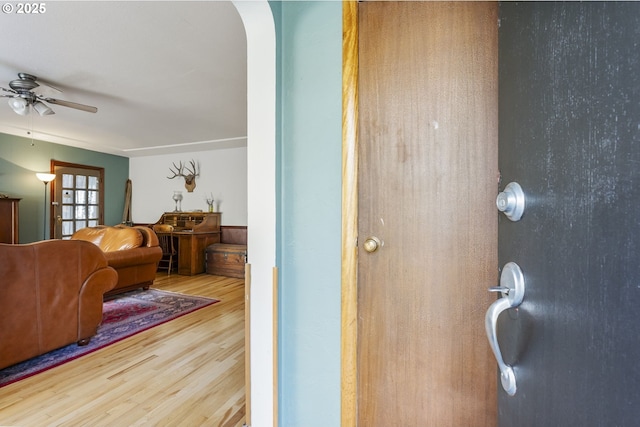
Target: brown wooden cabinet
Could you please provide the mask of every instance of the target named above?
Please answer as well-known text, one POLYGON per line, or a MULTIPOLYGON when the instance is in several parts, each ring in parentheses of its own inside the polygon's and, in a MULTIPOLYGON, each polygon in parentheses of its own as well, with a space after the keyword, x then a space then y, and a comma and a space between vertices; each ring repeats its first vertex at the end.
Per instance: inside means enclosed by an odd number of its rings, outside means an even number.
POLYGON ((206 249, 209 245, 220 242, 221 233, 220 229, 221 213, 217 212, 213 213, 199 212, 165 212, 156 224, 165 224, 172 225, 174 229, 173 235, 177 241, 178 263, 178 274, 185 275, 193 275, 205 272, 206 249))
POLYGON ((19 243, 18 228, 18 219, 19 217, 18 204, 21 199, 13 198, 0 198, 0 243, 6 243, 15 244, 19 243))

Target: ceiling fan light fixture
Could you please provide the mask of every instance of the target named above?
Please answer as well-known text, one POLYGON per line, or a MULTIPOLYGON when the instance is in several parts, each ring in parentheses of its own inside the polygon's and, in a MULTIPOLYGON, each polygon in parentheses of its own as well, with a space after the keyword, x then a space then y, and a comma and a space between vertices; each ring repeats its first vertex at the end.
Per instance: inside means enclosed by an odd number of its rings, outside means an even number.
POLYGON ((9 82, 10 90, 0 86, 0 91, 12 93, 12 95, 0 95, 4 97, 11 97, 9 104, 14 111, 20 115, 24 115, 29 114, 31 104, 40 116, 56 114, 48 105, 40 101, 44 101, 50 104, 59 105, 87 112, 96 113, 98 109, 95 107, 74 102, 51 98, 47 98, 32 91, 41 85, 36 82, 36 77, 30 74, 24 73, 18 73, 19 78, 9 82))
POLYGON ((40 116, 49 115, 55 114, 55 112, 49 107, 45 104, 39 101, 38 101, 33 104, 33 108, 38 112, 40 116))
POLYGON ((9 106, 13 109, 13 111, 20 115, 27 115, 29 112, 29 106, 27 100, 24 99, 19 97, 13 97, 15 98, 10 98, 8 101, 9 106))

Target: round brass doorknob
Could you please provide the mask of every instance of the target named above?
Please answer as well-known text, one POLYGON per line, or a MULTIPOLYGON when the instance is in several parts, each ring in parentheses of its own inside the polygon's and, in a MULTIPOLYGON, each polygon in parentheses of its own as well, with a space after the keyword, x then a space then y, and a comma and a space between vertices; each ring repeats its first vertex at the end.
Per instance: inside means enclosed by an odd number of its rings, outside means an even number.
POLYGON ((373 236, 372 237, 368 237, 363 244, 363 247, 366 252, 371 253, 375 252, 382 244, 380 240, 377 237, 373 236))

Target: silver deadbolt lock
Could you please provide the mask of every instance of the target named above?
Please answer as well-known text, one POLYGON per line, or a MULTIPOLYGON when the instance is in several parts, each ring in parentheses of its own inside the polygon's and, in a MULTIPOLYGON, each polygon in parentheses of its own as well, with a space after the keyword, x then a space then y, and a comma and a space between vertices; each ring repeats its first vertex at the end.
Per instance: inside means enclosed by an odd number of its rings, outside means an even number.
POLYGON ((499 193, 496 200, 497 209, 502 212, 512 221, 519 221, 524 213, 525 205, 525 195, 520 185, 516 182, 511 182, 504 188, 503 192, 499 193))

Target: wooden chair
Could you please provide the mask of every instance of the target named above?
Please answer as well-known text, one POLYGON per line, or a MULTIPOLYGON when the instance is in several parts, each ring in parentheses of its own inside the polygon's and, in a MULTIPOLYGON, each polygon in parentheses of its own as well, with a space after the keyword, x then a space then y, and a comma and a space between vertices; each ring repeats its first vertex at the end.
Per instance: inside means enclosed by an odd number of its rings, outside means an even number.
POLYGON ((158 270, 165 269, 167 270, 167 274, 170 275, 173 270, 174 258, 178 254, 174 247, 173 238, 173 226, 166 224, 154 224, 153 229, 158 236, 159 244, 164 254, 158 264, 158 270))

